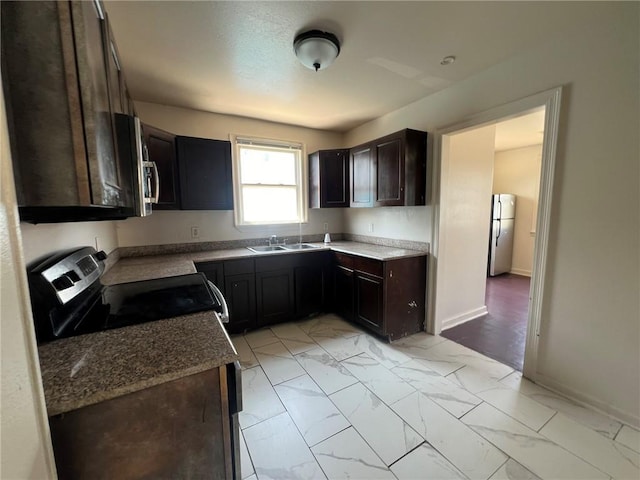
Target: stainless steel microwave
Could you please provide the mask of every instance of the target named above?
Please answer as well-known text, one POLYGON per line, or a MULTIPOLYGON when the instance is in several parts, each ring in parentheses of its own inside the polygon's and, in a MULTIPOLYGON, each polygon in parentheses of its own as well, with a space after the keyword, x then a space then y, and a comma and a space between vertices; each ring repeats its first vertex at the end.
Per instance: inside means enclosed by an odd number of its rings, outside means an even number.
POLYGON ((131 159, 133 187, 134 212, 135 216, 149 216, 152 212, 152 205, 158 202, 160 184, 158 170, 155 162, 150 161, 147 147, 144 140, 143 128, 139 118, 121 114, 116 114, 116 129, 121 155, 130 155, 131 159))

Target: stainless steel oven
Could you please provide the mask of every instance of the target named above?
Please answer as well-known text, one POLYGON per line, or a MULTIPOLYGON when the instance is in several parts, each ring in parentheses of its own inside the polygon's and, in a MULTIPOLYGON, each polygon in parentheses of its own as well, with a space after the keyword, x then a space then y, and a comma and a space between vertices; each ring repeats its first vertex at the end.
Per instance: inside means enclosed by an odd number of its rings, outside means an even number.
POLYGON ((204 311, 215 311, 222 321, 228 321, 228 309, 224 298, 218 288, 206 279, 205 274, 199 273, 104 286, 99 281, 104 269, 105 254, 90 247, 83 247, 55 253, 31 264, 28 269, 32 308, 37 339, 41 343, 63 338, 204 311))
MULTIPOLYGON (((228 321, 228 309, 224 298, 217 286, 210 282, 203 273, 199 273, 103 286, 99 280, 104 270, 105 254, 90 247, 82 247, 55 253, 30 264, 27 270, 36 335, 39 345, 67 337, 85 334, 204 311, 213 311, 222 322, 228 321)), ((241 368, 237 361, 226 366, 226 398, 228 402, 228 427, 232 467, 231 472, 232 478, 240 478, 240 452, 238 415, 242 408, 241 368)))

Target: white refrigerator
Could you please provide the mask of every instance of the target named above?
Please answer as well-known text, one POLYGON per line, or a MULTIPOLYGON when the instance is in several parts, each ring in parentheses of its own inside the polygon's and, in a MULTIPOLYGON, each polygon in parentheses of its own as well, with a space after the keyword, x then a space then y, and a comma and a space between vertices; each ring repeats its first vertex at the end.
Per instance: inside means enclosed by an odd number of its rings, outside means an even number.
POLYGON ((488 276, 494 276, 511 271, 514 231, 516 196, 512 194, 494 194, 492 197, 492 208, 491 229, 489 249, 488 268, 488 276))

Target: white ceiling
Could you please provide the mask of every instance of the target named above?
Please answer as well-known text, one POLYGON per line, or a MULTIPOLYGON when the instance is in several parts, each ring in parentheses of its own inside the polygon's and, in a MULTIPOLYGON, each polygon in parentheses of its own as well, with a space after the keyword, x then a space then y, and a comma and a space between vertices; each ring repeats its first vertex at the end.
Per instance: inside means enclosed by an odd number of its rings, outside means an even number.
POLYGON ((345 131, 469 77, 543 41, 556 41, 580 27, 586 16, 595 17, 598 8, 576 8, 573 2, 341 2, 317 1, 271 2, 107 1, 106 5, 132 95, 137 100, 260 119, 328 130, 345 131), (292 42, 297 33, 313 28, 334 32, 342 42, 342 50, 334 65, 317 73, 302 66, 294 56, 292 42), (448 67, 439 64, 445 55, 456 55, 457 61, 448 67))
POLYGON ((496 124, 495 141, 495 151, 501 151, 541 144, 543 140, 545 110, 543 108, 538 111, 500 122, 496 124))

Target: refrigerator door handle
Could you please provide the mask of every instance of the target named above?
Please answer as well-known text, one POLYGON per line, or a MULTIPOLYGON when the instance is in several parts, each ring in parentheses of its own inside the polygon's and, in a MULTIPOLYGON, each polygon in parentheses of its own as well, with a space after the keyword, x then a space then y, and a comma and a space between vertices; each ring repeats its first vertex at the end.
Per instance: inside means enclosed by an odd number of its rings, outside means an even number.
POLYGON ((498 203, 499 210, 498 219, 502 219, 502 203, 499 196, 498 203))
POLYGON ((498 245, 498 240, 500 236, 501 230, 501 221, 502 220, 498 219, 498 228, 496 236, 496 248, 498 245))

